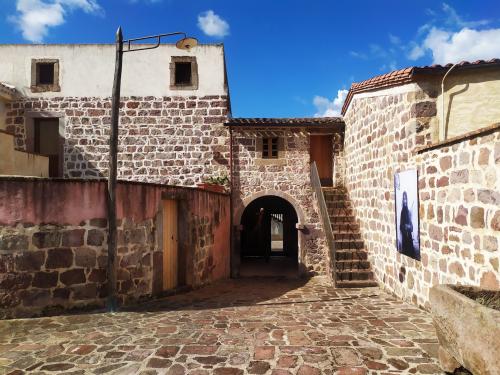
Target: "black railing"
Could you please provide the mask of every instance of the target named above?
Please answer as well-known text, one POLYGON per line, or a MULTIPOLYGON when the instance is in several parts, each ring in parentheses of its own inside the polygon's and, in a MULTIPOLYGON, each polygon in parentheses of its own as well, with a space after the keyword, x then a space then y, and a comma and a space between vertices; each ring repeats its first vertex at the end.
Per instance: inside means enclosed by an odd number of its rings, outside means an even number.
POLYGON ((319 176, 316 164, 313 160, 310 167, 310 178, 313 191, 316 196, 317 203, 319 208, 320 214, 321 219, 330 252, 330 261, 332 277, 334 285, 336 287, 336 252, 334 238, 328 210, 323 193, 319 176))

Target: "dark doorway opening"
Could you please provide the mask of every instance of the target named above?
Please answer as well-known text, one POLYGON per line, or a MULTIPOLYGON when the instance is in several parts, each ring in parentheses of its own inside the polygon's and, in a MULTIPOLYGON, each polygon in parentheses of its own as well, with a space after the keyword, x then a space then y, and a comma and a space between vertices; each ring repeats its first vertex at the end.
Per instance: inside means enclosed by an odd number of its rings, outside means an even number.
POLYGON ((62 164, 63 160, 62 155, 62 140, 59 131, 59 118, 36 118, 34 121, 33 148, 34 153, 40 154, 49 158, 49 177, 62 177, 62 164))
POLYGON ((297 275, 298 266, 298 233, 296 227, 298 220, 297 214, 291 204, 284 199, 276 196, 267 196, 256 199, 245 208, 241 220, 242 229, 241 236, 241 264, 240 275, 247 276, 297 275))

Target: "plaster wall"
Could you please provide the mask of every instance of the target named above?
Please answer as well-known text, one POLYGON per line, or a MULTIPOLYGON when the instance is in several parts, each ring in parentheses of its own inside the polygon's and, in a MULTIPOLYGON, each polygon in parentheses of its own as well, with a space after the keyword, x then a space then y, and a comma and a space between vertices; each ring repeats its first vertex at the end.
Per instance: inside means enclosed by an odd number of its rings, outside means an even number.
MULTIPOLYGON (((115 59, 115 44, 74 44, 72 45, 0 45, 0 81, 13 85, 26 97, 38 97, 47 98, 64 96, 81 97, 110 97, 112 89, 115 59), (30 89, 31 83, 31 59, 59 59, 59 84, 62 91, 54 92, 32 93, 30 89)), ((187 96, 222 95, 226 94, 224 67, 224 54, 222 45, 200 45, 188 51, 180 50, 170 44, 165 44, 156 49, 124 54, 121 92, 123 96, 187 96), (170 90, 170 64, 172 56, 195 56, 198 64, 199 86, 198 90, 170 90)))
MULTIPOLYGON (((0 317, 17 317, 49 314, 63 310, 102 307, 107 293, 106 265, 107 261, 106 181, 19 178, 3 177, 0 181, 0 317)), ((118 293, 121 304, 127 304, 163 294, 163 250, 162 199, 174 199, 178 201, 179 284, 194 287, 229 277, 230 246, 229 242, 230 216, 228 195, 209 192, 197 189, 148 184, 119 182, 117 186, 117 237, 118 293)))
POLYGON ((0 131, 0 175, 12 175, 27 176, 48 177, 48 171, 49 159, 43 156, 15 150, 14 147, 14 137, 11 135, 0 131))
MULTIPOLYGON (((445 122, 447 130, 446 138, 450 138, 500 122, 500 68, 491 68, 478 71, 451 71, 445 82, 445 122)), ((436 104, 437 104, 438 122, 441 122, 442 97, 440 88, 441 80, 435 82, 436 87, 439 91, 436 104)))

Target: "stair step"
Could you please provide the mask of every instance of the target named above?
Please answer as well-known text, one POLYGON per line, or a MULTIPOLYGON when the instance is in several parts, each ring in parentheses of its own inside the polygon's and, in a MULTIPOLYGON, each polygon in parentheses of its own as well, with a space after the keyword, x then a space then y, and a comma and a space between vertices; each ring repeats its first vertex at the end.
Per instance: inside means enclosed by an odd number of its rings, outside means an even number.
POLYGON ((332 199, 328 197, 325 197, 325 202, 329 208, 340 207, 349 207, 349 202, 345 199, 332 199))
POLYGON ((357 288, 374 287, 378 286, 377 282, 370 280, 362 281, 364 280, 351 280, 347 281, 343 280, 337 280, 336 283, 336 287, 339 288, 357 288))
POLYGON ((337 260, 336 263, 336 270, 339 271, 343 271, 352 269, 365 270, 369 270, 370 268, 370 262, 366 260, 337 260))
POLYGON ((359 224, 355 223, 343 222, 333 222, 335 223, 331 224, 333 233, 335 234, 337 232, 358 232, 359 230, 359 224))
POLYGON ((360 270, 352 269, 350 270, 346 270, 339 272, 338 270, 336 273, 336 277, 338 281, 351 280, 373 280, 374 275, 372 271, 370 270, 360 270))
POLYGON ((361 235, 359 232, 351 231, 348 231, 344 232, 338 232, 334 233, 334 239, 337 240, 359 240, 361 239, 361 235))
POLYGON ((367 260, 368 258, 368 253, 364 250, 352 251, 354 250, 336 250, 335 253, 336 259, 337 261, 342 260, 367 260))
POLYGON ((356 223, 355 217, 351 215, 347 215, 343 214, 345 215, 340 215, 334 216, 330 215, 331 223, 356 223))
POLYGON ((336 249, 363 249, 364 247, 364 242, 361 240, 350 240, 334 239, 336 249))
POLYGON ((348 207, 328 207, 328 212, 330 217, 347 216, 354 216, 354 213, 352 208, 348 207))

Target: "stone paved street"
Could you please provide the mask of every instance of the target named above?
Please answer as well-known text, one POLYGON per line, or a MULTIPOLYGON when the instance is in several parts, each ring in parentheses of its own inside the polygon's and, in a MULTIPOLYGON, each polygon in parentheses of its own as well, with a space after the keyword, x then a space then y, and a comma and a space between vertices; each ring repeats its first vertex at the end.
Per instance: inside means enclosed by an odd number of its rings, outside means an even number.
POLYGON ((431 374, 442 373, 436 363, 437 342, 429 314, 394 298, 377 288, 357 290, 334 290, 320 277, 308 281, 262 278, 226 281, 182 295, 173 296, 147 305, 142 305, 140 310, 111 314, 98 313, 0 322, 0 373, 5 374, 186 374, 200 375, 207 374, 227 375, 234 374, 347 374, 420 373, 431 374))

